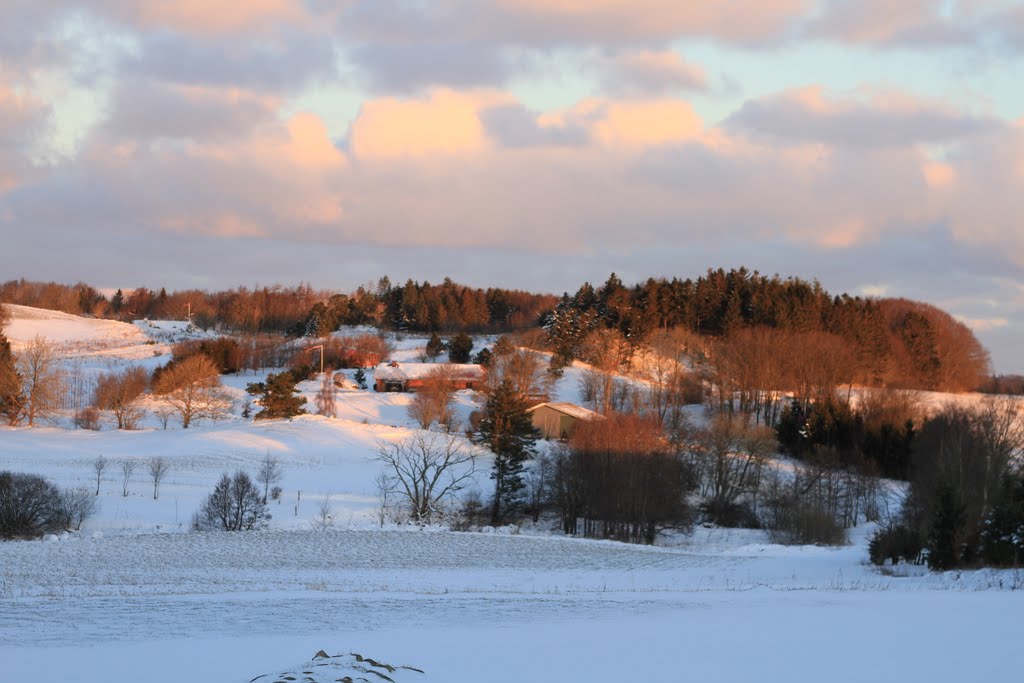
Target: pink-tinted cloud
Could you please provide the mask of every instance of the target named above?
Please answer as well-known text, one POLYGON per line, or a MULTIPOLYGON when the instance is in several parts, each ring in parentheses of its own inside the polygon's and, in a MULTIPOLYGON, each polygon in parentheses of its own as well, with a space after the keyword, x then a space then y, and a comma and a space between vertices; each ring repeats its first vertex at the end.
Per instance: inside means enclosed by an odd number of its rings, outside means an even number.
POLYGON ((956 176, 944 195, 949 223, 956 239, 964 243, 998 251, 1019 267, 1024 268, 1024 230, 1020 221, 1024 214, 1024 118, 1001 134, 987 136, 958 146, 951 155, 950 162, 956 176))
MULTIPOLYGON (((142 29, 168 29, 176 32, 203 35, 218 35, 271 30, 283 24, 299 25, 308 23, 311 19, 305 3, 301 0, 222 0, 218 3, 205 0, 95 0, 87 5, 92 10, 142 29)), ((64 0, 64 6, 81 8, 83 3, 64 0)))
POLYGON ((42 103, 28 95, 14 91, 0 82, 0 196, 23 179, 32 166, 31 158, 34 145, 38 139, 49 113, 48 108, 42 103))
POLYGON ((508 102, 510 98, 494 93, 461 93, 449 90, 437 90, 425 99, 408 99, 386 98, 366 102, 352 128, 349 145, 357 158, 388 158, 419 157, 438 154, 462 156, 480 151, 488 141, 479 115, 482 109, 508 102))

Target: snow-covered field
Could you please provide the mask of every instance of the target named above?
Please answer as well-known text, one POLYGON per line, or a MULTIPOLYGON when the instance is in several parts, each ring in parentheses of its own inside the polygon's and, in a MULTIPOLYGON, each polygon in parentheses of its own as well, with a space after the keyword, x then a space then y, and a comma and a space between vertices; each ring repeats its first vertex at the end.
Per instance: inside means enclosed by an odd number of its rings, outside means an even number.
MULTIPOLYGON (((1024 635, 1024 575, 1014 571, 929 574, 915 567, 881 571, 866 564, 867 528, 854 529, 850 546, 833 548, 771 546, 760 532, 701 528, 656 548, 565 538, 542 531, 466 533, 378 525, 374 445, 412 434, 404 395, 342 390, 336 420, 309 415, 289 421, 254 423, 235 415, 223 421, 163 430, 151 419, 140 432, 77 431, 56 427, 0 429, 0 468, 43 474, 63 486, 96 486, 92 464, 101 453, 113 463, 100 481, 100 512, 78 533, 40 541, 0 543, 0 681, 81 681, 226 682, 258 680, 340 680, 340 670, 309 661, 316 652, 350 653, 423 669, 395 671, 394 681, 795 681, 1015 680, 1018 667, 1012 654, 1024 635), (270 530, 229 534, 187 532, 189 519, 221 473, 239 468, 254 472, 268 452, 284 464, 283 497, 273 504, 270 530), (145 462, 160 454, 172 464, 156 501, 145 471, 145 462), (118 462, 137 461, 125 497, 118 462), (331 511, 330 527, 318 530, 314 523, 325 499, 331 511)), ((177 323, 120 324, 28 311, 16 312, 8 332, 17 347, 39 334, 62 340, 89 368, 165 362, 171 336, 188 333, 177 323)), ((575 399, 578 370, 570 368, 554 393, 559 400, 575 399)), ((395 357, 412 361, 424 339, 402 340, 395 357)), ((240 400, 252 376, 224 378, 240 400)), ((463 420, 474 407, 473 396, 464 392, 457 410, 463 420)), ((484 492, 489 483, 484 460, 476 484, 484 492)), ((302 387, 311 400, 317 386, 312 381, 302 387)))

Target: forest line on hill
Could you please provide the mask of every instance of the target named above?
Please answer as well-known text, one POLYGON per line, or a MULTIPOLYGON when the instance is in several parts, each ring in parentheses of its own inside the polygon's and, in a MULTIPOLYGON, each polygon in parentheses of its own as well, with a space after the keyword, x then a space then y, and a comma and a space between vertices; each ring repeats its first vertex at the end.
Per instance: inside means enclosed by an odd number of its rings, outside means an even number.
POLYGON ((200 328, 251 334, 266 333, 319 337, 346 325, 366 325, 388 330, 446 334, 532 332, 535 344, 545 347, 563 364, 585 356, 586 337, 603 330, 622 338, 628 354, 668 330, 691 335, 703 353, 784 357, 786 365, 828 362, 836 365, 837 383, 948 391, 987 389, 1013 393, 1019 383, 1015 377, 992 377, 988 354, 969 328, 938 307, 910 300, 830 294, 817 281, 769 276, 741 268, 709 270, 697 279, 651 278, 628 287, 614 273, 599 287, 585 282, 575 293, 559 296, 513 289, 467 287, 446 278, 440 285, 408 280, 399 286, 386 277, 350 292, 316 289, 309 285, 238 288, 219 291, 150 289, 143 287, 106 296, 90 285, 13 280, 0 284, 0 302, 126 321, 138 319, 184 319, 187 315, 200 328))

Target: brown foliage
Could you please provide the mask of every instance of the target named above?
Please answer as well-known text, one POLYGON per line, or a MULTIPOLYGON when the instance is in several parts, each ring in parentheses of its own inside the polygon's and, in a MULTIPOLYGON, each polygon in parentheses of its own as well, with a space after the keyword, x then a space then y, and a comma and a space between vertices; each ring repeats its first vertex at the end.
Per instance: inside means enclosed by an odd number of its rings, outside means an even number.
POLYGON ((455 392, 452 380, 454 375, 451 365, 443 364, 431 369, 422 386, 417 389, 407 409, 409 416, 417 422, 423 429, 428 429, 434 422, 450 428, 452 419, 451 405, 455 392))
POLYGON ((60 398, 59 391, 61 384, 61 371, 59 366, 56 346, 44 337, 36 336, 17 356, 17 367, 22 379, 25 397, 24 412, 28 426, 33 426, 38 419, 49 417, 57 407, 60 398))
POLYGON ((672 452, 659 423, 636 416, 611 415, 605 419, 579 425, 569 442, 567 450, 556 457, 552 487, 554 501, 561 512, 565 533, 577 533, 582 519, 584 535, 652 544, 659 529, 674 526, 686 526, 691 522, 692 512, 685 498, 694 485, 691 469, 672 452))
POLYGON ((135 429, 143 414, 138 404, 138 400, 147 388, 149 377, 145 369, 141 367, 132 367, 120 372, 103 373, 99 378, 94 392, 93 403, 100 408, 112 411, 116 417, 118 429, 135 429))
POLYGON ((196 355, 174 364, 170 369, 160 374, 159 379, 155 380, 153 389, 156 394, 163 396, 166 401, 180 416, 183 428, 188 428, 193 420, 203 418, 216 419, 225 413, 230 404, 230 399, 222 390, 217 366, 205 355, 196 355))

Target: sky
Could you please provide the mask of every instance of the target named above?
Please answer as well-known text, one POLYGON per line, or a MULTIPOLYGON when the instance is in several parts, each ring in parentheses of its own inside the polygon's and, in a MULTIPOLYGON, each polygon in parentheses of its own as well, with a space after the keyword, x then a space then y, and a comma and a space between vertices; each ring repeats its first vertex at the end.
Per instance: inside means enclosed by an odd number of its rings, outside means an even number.
POLYGON ((996 372, 1024 373, 1024 93, 1024 3, 1019 0, 688 0, 112 0, 0 0, 0 279, 83 281, 101 288, 216 288, 304 282, 344 290, 388 276, 562 293, 617 273, 627 284, 651 277, 697 277, 708 268, 745 266, 763 273, 817 279, 833 293, 914 298, 941 306, 971 327, 991 352, 996 372))

